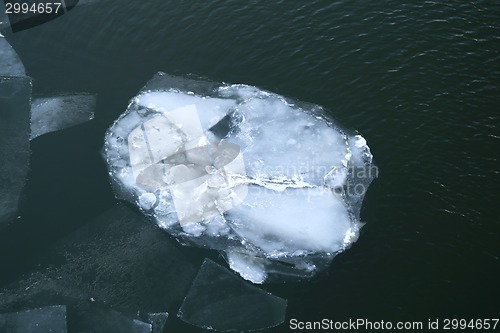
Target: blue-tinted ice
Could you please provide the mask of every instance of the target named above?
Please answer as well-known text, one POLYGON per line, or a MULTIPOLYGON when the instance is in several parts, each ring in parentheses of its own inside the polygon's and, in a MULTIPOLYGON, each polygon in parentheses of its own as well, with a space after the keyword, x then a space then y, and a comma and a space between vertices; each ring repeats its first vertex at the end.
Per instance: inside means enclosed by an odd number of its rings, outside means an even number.
POLYGON ((30 150, 29 140, 46 133, 59 130, 85 122, 93 118, 96 101, 96 96, 84 93, 42 98, 31 100, 32 84, 31 78, 26 75, 25 68, 17 54, 4 37, 0 34, 0 229, 10 223, 17 215, 19 197, 26 181, 29 166, 30 150))
MULTIPOLYGON (((24 66, 21 61, 16 52, 3 36, 0 33, 0 76, 25 76, 26 74, 24 66)), ((1 15, 2 11, 0 8, 0 27, 1 29, 2 19, 1 15)))
POLYGON ((3 313, 0 314, 0 332, 11 333, 45 333, 49 332, 54 333, 67 333, 66 314, 66 307, 63 305, 57 305, 31 309, 27 309, 19 312, 3 313))
POLYGON ((222 332, 230 331, 245 332, 265 329, 279 325, 285 320, 287 301, 253 286, 242 280, 232 272, 207 259, 203 264, 194 282, 179 311, 178 316, 183 320, 193 325, 222 332))
MULTIPOLYGON (((0 32, 3 28, 4 29, 9 26, 8 18, 6 12, 5 14, 4 8, 1 7, 1 4, 0 7, 0 32)), ((1 32, 0 34, 0 39, 1 37, 1 32)))
POLYGON ((107 333, 111 332, 116 333, 152 333, 152 325, 137 319, 132 319, 117 311, 97 306, 81 306, 73 310, 70 317, 68 320, 68 327, 70 332, 82 332, 103 333, 107 333))
POLYGON ((183 242, 223 251, 231 268, 250 281, 260 283, 274 276, 311 276, 329 263, 335 254, 348 248, 357 238, 360 226, 359 212, 364 194, 375 175, 372 156, 364 138, 342 129, 327 116, 321 107, 292 100, 248 85, 231 85, 176 77, 159 73, 131 100, 127 110, 111 127, 106 134, 104 153, 116 192, 119 197, 135 204, 161 227, 183 242))
POLYGON ((17 215, 18 203, 20 195, 25 183, 29 165, 30 150, 29 147, 30 111, 31 79, 28 77, 0 77, 0 229, 14 219, 17 215))
POLYGON ((37 98, 33 100, 31 110, 31 139, 47 133, 60 130, 86 122, 94 118, 94 112, 96 104, 96 95, 84 93, 72 94, 50 97, 37 98))
POLYGON ((152 333, 162 333, 164 330, 165 325, 169 314, 166 312, 160 312, 158 313, 148 313, 147 316, 147 320, 152 326, 152 333))

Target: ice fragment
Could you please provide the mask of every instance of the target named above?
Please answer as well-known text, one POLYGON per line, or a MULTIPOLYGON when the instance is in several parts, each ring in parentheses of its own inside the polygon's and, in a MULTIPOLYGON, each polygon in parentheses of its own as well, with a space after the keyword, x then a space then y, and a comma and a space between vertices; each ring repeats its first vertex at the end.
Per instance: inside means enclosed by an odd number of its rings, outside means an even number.
POLYGON ((270 294, 259 288, 253 286, 239 278, 233 273, 219 265, 207 259, 202 265, 178 313, 181 319, 193 325, 222 332, 235 331, 251 331, 260 330, 276 326, 284 322, 286 312, 287 301, 274 295, 270 294))
POLYGON ((152 326, 152 333, 162 333, 164 330, 165 325, 169 314, 166 312, 160 312, 158 313, 148 313, 147 316, 148 321, 152 326))
POLYGON ((47 133, 60 130, 86 122, 94 118, 94 112, 96 104, 96 96, 91 94, 71 94, 62 96, 38 98, 32 102, 31 113, 31 139, 47 133))
MULTIPOLYGON (((17 54, 12 47, 0 33, 0 76, 25 76, 26 74, 24 66, 21 61, 17 54)), ((0 27, 1 29, 2 19, 1 15, 2 11, 0 8, 0 27)))
POLYGON ((19 197, 24 186, 29 166, 29 158, 30 154, 29 143, 31 79, 28 77, 0 77, 0 229, 12 220, 17 214, 18 203, 19 197))
POLYGON ((66 316, 66 307, 63 305, 57 305, 25 310, 18 312, 0 314, 0 332, 13 333, 45 333, 49 332, 54 333, 67 333, 66 316))
POLYGON ((116 333, 152 333, 152 325, 137 319, 130 318, 117 311, 98 306, 81 306, 73 310, 68 320, 68 327, 71 332, 82 332, 103 333, 107 333, 111 332, 116 333))

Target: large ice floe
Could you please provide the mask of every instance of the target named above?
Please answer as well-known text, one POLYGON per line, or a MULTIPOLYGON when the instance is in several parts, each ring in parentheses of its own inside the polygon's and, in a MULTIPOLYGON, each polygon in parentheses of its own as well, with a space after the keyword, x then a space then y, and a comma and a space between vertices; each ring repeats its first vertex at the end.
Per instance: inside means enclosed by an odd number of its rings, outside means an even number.
POLYGON ((106 133, 104 155, 117 196, 136 205, 159 225, 183 243, 222 251, 230 267, 246 279, 256 283, 276 279, 309 277, 327 266, 336 254, 345 250, 357 239, 360 227, 360 208, 367 188, 376 175, 371 153, 364 138, 340 128, 320 106, 292 100, 252 86, 223 84, 157 73, 131 101, 126 111, 113 124, 106 133))

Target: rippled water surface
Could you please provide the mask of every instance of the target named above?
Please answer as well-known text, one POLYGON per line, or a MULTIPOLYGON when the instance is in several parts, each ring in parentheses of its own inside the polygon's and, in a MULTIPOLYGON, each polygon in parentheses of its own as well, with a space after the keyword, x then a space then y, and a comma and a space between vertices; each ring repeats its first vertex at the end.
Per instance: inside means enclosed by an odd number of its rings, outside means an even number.
MULTIPOLYGON (((357 243, 349 250, 336 258, 328 272, 309 282, 299 284, 269 285, 266 289, 288 300, 287 319, 310 320, 362 318, 390 321, 442 318, 486 318, 498 315, 500 259, 499 183, 500 67, 500 3, 496 1, 307 1, 212 1, 208 2, 166 1, 96 0, 91 4, 78 6, 58 19, 22 32, 5 34, 25 64, 28 73, 34 80, 34 94, 41 95, 64 91, 83 91, 98 94, 96 120, 77 128, 39 138, 32 143, 31 172, 21 215, 25 222, 22 237, 3 239, 2 251, 19 251, 15 259, 5 259, 5 273, 11 280, 29 267, 31 254, 115 204, 99 152, 105 129, 126 108, 128 101, 156 71, 179 75, 194 74, 218 81, 250 84, 298 99, 323 105, 344 126, 358 131, 368 140, 380 172, 366 196, 361 218, 366 224, 357 243)), ((275 331, 290 331, 286 323, 275 331)))

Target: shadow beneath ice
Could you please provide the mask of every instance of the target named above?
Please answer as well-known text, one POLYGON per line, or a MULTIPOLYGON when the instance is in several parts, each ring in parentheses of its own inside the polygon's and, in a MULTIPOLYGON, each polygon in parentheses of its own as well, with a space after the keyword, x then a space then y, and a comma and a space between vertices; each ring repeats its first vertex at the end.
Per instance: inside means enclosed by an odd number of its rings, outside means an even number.
POLYGON ((3 272, 0 276, 0 285, 7 283, 30 267, 31 257, 43 248, 84 224, 90 219, 110 208, 116 201, 110 189, 106 168, 100 154, 102 139, 101 130, 91 122, 70 129, 44 135, 31 142, 31 150, 30 169, 20 202, 18 218, 0 232, 0 266, 3 272))

